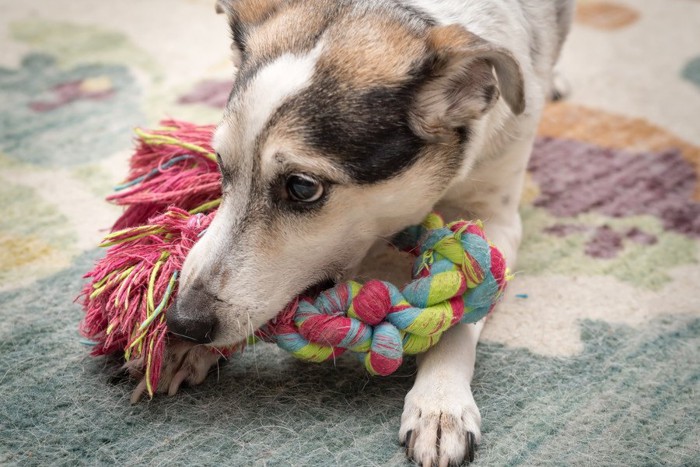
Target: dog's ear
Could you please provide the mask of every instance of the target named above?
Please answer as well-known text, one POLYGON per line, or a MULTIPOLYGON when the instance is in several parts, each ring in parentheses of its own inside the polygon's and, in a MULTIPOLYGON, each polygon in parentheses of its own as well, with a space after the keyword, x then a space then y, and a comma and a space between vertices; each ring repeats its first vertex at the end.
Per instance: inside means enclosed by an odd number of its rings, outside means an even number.
POLYGON ((428 52, 431 57, 427 80, 417 93, 412 113, 412 126, 421 136, 430 141, 440 141, 467 125, 468 121, 480 118, 495 104, 501 94, 514 114, 521 114, 524 110, 525 104, 523 79, 521 70, 516 60, 510 52, 487 41, 457 25, 432 27, 427 37, 428 52))
POLYGON ((275 11, 280 4, 284 3, 285 0, 217 0, 215 7, 217 13, 222 14, 224 13, 235 18, 240 21, 247 24, 254 24, 261 23, 275 11))
POLYGON ((286 0, 216 0, 215 11, 219 14, 226 14, 228 18, 231 28, 233 44, 231 49, 234 53, 233 60, 235 65, 239 65, 245 50, 246 34, 248 29, 257 25, 263 22, 273 14, 281 4, 285 3, 286 0))

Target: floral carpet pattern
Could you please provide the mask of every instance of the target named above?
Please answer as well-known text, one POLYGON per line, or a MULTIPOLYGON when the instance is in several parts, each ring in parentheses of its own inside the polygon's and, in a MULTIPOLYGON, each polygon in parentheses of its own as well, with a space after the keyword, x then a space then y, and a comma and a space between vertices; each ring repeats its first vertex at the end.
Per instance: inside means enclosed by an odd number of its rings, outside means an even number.
MULTIPOLYGON (((0 1, 0 325, 0 465, 148 464, 405 465, 397 437, 403 397, 409 388, 415 364, 408 361, 396 377, 370 378, 351 360, 318 366, 300 363, 270 347, 256 346, 226 363, 200 387, 187 389, 176 398, 159 397, 132 407, 127 401, 134 383, 115 376, 114 363, 90 358, 76 330, 82 312, 75 302, 84 274, 101 253, 95 246, 120 211, 102 201, 125 174, 135 126, 153 126, 164 116, 208 124, 218 121, 232 82, 227 25, 214 11, 213 0, 127 0, 119 3, 82 0, 0 1)), ((573 92, 567 100, 547 106, 532 158, 522 204, 525 236, 515 278, 500 309, 488 321, 480 347, 473 390, 485 423, 477 465, 700 465, 700 11, 698 0, 579 0, 574 27, 560 64, 573 92)), ((364 276, 391 276, 398 265, 389 253, 367 258, 364 276)))

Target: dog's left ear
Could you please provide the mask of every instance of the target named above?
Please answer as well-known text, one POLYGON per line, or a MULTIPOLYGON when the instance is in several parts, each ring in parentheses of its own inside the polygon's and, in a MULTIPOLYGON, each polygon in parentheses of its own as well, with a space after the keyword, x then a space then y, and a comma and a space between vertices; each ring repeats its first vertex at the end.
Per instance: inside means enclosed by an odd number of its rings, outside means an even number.
POLYGON ((262 22, 274 12, 280 4, 284 3, 285 0, 216 0, 215 9, 218 14, 226 14, 231 17, 234 17, 243 23, 252 24, 257 24, 262 22))
POLYGON ((480 118, 493 107, 501 94, 514 114, 521 114, 525 108, 524 85, 521 70, 514 56, 507 50, 491 43, 457 25, 433 27, 428 33, 427 46, 432 58, 430 71, 426 82, 416 95, 412 115, 412 125, 415 131, 429 141, 440 141, 454 134, 455 130, 465 127, 469 122, 480 118))
POLYGON ((239 65, 243 55, 245 54, 247 30, 263 22, 273 14, 286 0, 216 0, 215 11, 219 14, 226 14, 230 24, 233 38, 232 50, 234 53, 233 59, 235 66, 239 65))

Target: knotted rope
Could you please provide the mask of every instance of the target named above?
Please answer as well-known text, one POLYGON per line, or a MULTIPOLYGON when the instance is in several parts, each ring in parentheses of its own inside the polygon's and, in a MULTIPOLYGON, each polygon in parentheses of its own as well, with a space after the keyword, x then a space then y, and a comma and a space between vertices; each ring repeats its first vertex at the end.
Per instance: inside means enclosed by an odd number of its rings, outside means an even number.
POLYGON ((489 244, 479 223, 460 221, 445 225, 439 215, 431 214, 419 228, 404 232, 403 241, 412 236, 411 248, 417 255, 413 269, 414 280, 400 289, 387 281, 371 280, 363 285, 353 281, 338 285, 321 293, 316 299, 302 299, 295 302, 257 334, 266 340, 275 342, 283 349, 304 360, 318 362, 333 359, 347 350, 356 353, 370 373, 378 375, 390 375, 401 365, 404 354, 411 355, 423 352, 437 343, 444 332, 457 323, 473 323, 483 318, 492 308, 505 288, 507 277, 505 262, 499 250, 489 244), (416 244, 416 234, 422 239, 416 244))

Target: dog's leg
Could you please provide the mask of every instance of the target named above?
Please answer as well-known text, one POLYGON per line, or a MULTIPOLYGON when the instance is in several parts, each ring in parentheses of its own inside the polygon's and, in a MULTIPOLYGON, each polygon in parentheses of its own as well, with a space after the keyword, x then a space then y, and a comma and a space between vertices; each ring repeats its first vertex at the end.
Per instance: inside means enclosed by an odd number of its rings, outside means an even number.
POLYGON ((476 446, 480 439, 481 415, 472 395, 470 385, 473 374, 476 344, 483 325, 483 320, 475 324, 461 324, 445 333, 439 344, 418 359, 418 371, 414 385, 406 397, 399 436, 402 444, 406 447, 407 455, 421 465, 449 465, 460 464, 466 457, 472 462, 476 446))
MULTIPOLYGON (((418 358, 418 370, 414 387, 407 393, 399 434, 400 442, 406 447, 407 455, 422 465, 457 465, 466 458, 472 461, 481 436, 480 428, 481 416, 471 391, 471 382, 474 371, 476 345, 484 324, 483 320, 475 324, 461 324, 445 333, 437 346, 418 358)), ((504 254, 510 268, 514 265, 522 231, 518 208, 524 177, 525 167, 531 151, 533 138, 515 144, 501 157, 471 175, 466 189, 458 189, 445 200, 447 204, 439 208, 445 212, 458 211, 465 215, 463 200, 468 200, 468 213, 483 220, 488 237, 504 254)))

